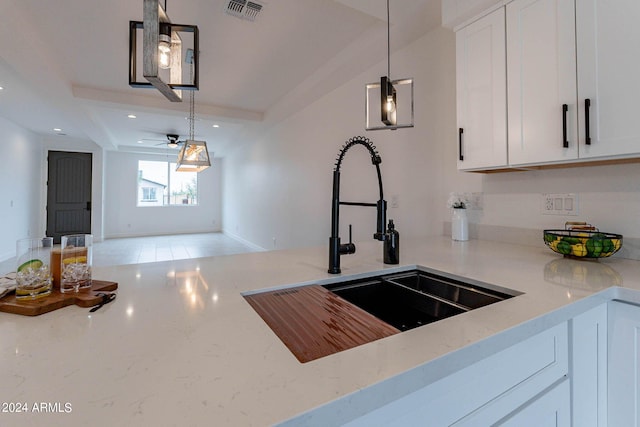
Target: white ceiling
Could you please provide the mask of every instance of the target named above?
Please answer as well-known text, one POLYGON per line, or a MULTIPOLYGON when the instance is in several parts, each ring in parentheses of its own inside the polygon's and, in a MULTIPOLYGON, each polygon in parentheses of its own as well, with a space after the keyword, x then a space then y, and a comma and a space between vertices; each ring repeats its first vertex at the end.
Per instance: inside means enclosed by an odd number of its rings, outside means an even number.
MULTIPOLYGON (((128 21, 142 21, 142 0, 3 0, 0 6, 0 36, 3 41, 0 62, 0 115, 42 135, 63 133, 69 137, 92 140, 108 150, 154 150, 167 133, 177 133, 184 139, 188 133, 188 92, 184 94, 185 103, 170 103, 155 89, 131 88, 128 84, 128 21), (128 113, 136 115, 136 119, 127 118, 128 113)), ((254 23, 224 14, 225 0, 167 0, 167 13, 173 23, 198 25, 200 34, 200 90, 196 92, 195 139, 203 139, 220 156, 237 135, 248 127, 259 126, 283 118, 344 82, 386 58, 386 0, 257 0, 265 6, 254 23)), ((392 50, 408 44, 440 24, 440 0, 391 0, 390 13, 392 50)))

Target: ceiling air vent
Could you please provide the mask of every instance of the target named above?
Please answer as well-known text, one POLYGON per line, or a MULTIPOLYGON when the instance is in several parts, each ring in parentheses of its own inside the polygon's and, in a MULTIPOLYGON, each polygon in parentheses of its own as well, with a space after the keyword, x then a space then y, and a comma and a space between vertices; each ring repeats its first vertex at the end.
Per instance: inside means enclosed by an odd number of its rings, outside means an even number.
POLYGON ((254 1, 242 0, 229 0, 226 5, 225 12, 230 15, 243 19, 251 21, 255 21, 262 9, 263 5, 254 1))

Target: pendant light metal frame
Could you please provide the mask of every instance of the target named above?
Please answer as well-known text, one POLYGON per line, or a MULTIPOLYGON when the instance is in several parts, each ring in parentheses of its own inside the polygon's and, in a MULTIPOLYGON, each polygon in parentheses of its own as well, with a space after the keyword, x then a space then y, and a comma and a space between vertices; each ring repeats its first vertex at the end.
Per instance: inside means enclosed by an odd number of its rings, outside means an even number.
POLYGON ((365 130, 393 130, 401 128, 409 128, 414 126, 414 99, 413 78, 408 78, 396 80, 391 80, 390 75, 390 30, 389 7, 389 0, 387 2, 387 75, 381 77, 380 82, 372 83, 367 84, 365 88, 365 130), (407 123, 398 123, 398 119, 404 119, 405 115, 398 115, 397 99, 401 90, 406 97, 405 85, 409 85, 410 101, 409 107, 410 113, 410 121, 407 123), (371 116, 378 110, 380 113, 380 121, 373 120, 371 116), (393 109, 389 110, 386 108, 388 101, 392 99, 393 109))
POLYGON ((200 172, 211 166, 211 164, 208 149, 205 141, 197 141, 189 139, 185 141, 183 146, 180 150, 178 157, 176 171, 181 172, 200 172))
POLYGON ((169 100, 173 102, 182 102, 182 90, 199 90, 199 35, 198 26, 192 25, 172 24, 163 7, 157 0, 143 0, 143 21, 130 21, 129 44, 129 86, 137 88, 148 88, 155 87, 169 100), (169 82, 163 81, 160 71, 158 56, 158 49, 160 24, 169 25, 171 30, 172 58, 172 64, 169 82), (182 83, 182 39, 179 33, 193 33, 193 62, 194 72, 192 81, 188 83, 182 83), (138 31, 142 30, 143 42, 142 55, 143 75, 147 82, 137 80, 137 63, 138 31))
MULTIPOLYGON (((199 172, 211 166, 210 158, 206 142, 204 141, 196 141, 194 136, 195 124, 195 94, 192 90, 189 94, 189 137, 185 142, 179 152, 176 167, 176 171, 181 172, 199 172)), ((194 71, 193 62, 190 62, 190 74, 192 78, 194 71)))

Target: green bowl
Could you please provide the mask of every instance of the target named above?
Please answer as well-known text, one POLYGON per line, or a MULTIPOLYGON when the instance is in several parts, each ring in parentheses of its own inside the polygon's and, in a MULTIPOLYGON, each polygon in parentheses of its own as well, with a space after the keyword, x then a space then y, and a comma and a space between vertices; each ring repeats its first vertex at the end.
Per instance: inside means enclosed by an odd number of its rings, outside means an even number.
POLYGON ((561 229, 543 230, 543 238, 546 245, 555 252, 568 257, 584 259, 595 259, 608 257, 619 251, 623 243, 623 236, 618 234, 608 233, 597 231, 573 230, 561 229))

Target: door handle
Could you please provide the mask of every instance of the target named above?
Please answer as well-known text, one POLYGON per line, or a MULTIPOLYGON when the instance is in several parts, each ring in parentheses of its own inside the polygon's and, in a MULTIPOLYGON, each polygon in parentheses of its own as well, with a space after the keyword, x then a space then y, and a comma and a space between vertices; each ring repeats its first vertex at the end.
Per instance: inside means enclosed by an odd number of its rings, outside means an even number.
POLYGON ((463 140, 462 142, 463 134, 463 128, 459 128, 459 159, 460 161, 464 161, 463 148, 463 140))
POLYGON ((563 136, 563 148, 568 148, 569 146, 569 142, 567 138, 567 119, 568 105, 563 103, 562 108, 562 114, 563 136))
POLYGON ((591 103, 589 98, 585 99, 585 144, 587 145, 591 145, 590 130, 590 109, 591 103))
POLYGON ((87 201, 86 204, 86 209, 87 211, 91 211, 91 201, 87 201))

